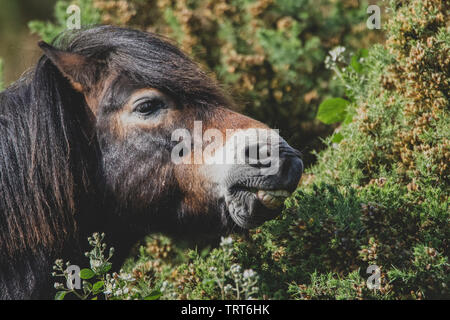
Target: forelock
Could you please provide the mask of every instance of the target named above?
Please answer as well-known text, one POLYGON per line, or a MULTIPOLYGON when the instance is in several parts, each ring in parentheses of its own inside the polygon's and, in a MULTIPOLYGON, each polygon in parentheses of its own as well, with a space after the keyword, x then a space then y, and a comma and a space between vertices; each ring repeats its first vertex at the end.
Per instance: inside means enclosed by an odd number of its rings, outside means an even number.
POLYGON ((169 94, 184 104, 193 104, 202 106, 230 106, 231 102, 216 82, 210 77, 194 62, 185 54, 167 39, 152 33, 111 26, 101 26, 77 31, 70 31, 61 35, 55 44, 63 49, 87 55, 95 58, 107 60, 109 68, 116 71, 118 75, 126 75, 131 82, 143 87, 150 87, 158 89, 169 94))

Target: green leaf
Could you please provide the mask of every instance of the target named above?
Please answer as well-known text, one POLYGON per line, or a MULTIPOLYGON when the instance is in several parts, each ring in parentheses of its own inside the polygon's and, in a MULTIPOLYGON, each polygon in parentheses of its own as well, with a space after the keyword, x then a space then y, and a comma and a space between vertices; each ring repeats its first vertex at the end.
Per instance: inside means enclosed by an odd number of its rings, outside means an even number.
POLYGON ((363 69, 363 65, 360 63, 360 59, 362 58, 366 58, 368 55, 368 50, 366 49, 360 49, 357 53, 352 56, 351 60, 350 65, 356 72, 361 73, 363 69))
POLYGON ((86 280, 90 279, 95 276, 95 272, 88 268, 85 268, 80 271, 80 278, 86 280))
POLYGON ((350 65, 356 72, 361 73, 362 69, 362 67, 361 63, 360 63, 357 55, 353 55, 351 59, 350 65))
POLYGON ((347 107, 350 102, 344 99, 340 98, 329 98, 324 101, 320 104, 319 109, 317 115, 317 119, 326 124, 331 124, 344 121, 347 114, 347 107))
POLYGON ((201 252, 200 254, 201 258, 205 258, 209 253, 211 250, 212 249, 208 246, 209 247, 204 248, 201 252))
POLYGON ((331 141, 334 143, 340 143, 344 138, 344 137, 341 133, 337 132, 339 133, 335 133, 332 137, 331 141))
POLYGON ((93 290, 94 294, 98 293, 103 287, 104 285, 104 281, 100 281, 96 282, 93 286, 93 290))
POLYGON ((215 280, 213 279, 203 279, 202 283, 206 285, 211 285, 215 284, 215 280))
POLYGON ((67 293, 67 291, 58 291, 55 296, 55 300, 63 300, 65 296, 67 293))
POLYGON ((355 109, 356 108, 347 108, 347 114, 343 122, 344 124, 348 124, 352 123, 353 119, 353 118, 357 113, 355 109))
POLYGON ((145 296, 144 300, 158 300, 162 295, 163 294, 159 291, 157 290, 153 292, 148 296, 146 298, 145 296))
POLYGON ((105 262, 100 268, 98 271, 99 274, 104 274, 111 270, 112 266, 113 265, 109 262, 105 262))

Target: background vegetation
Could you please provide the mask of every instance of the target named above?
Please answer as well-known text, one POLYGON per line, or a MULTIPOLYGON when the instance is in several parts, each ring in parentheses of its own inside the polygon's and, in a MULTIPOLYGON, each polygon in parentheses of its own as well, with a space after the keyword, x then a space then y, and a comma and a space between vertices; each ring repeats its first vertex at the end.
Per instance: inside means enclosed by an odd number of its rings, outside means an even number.
MULTIPOLYGON (((306 173, 298 190, 286 202, 286 209, 281 217, 251 231, 247 237, 225 238, 218 248, 193 249, 160 235, 149 236, 145 243, 137 246, 136 257, 129 259, 119 274, 107 275, 108 271, 97 267, 90 276, 104 283, 96 290, 109 298, 216 299, 226 298, 291 299, 397 299, 450 298, 449 253, 449 183, 450 137, 449 96, 450 50, 449 3, 444 0, 391 0, 382 14, 383 32, 366 30, 367 5, 364 1, 286 0, 188 0, 116 1, 82 0, 83 23, 114 23, 162 33, 174 39, 223 82, 239 99, 242 111, 276 127, 296 146, 320 150, 319 137, 327 136, 324 150, 315 152, 317 160, 306 173), (366 271, 369 264, 381 267, 381 289, 368 289, 366 271), (319 118, 334 126, 326 126, 314 119, 321 101, 319 118)), ((58 0, 55 23, 33 22, 29 27, 48 40, 62 30, 68 3, 58 0)), ((108 261, 96 258, 100 266, 108 261)), ((94 291, 87 286, 87 297, 94 291)))
POLYGON ((0 56, 7 62, 4 68, 3 78, 6 85, 15 80, 28 68, 35 64, 37 59, 42 54, 36 44, 39 39, 38 35, 32 35, 27 25, 27 21, 31 19, 47 19, 52 13, 55 0, 42 0, 38 1, 20 0, 0 0, 0 56))

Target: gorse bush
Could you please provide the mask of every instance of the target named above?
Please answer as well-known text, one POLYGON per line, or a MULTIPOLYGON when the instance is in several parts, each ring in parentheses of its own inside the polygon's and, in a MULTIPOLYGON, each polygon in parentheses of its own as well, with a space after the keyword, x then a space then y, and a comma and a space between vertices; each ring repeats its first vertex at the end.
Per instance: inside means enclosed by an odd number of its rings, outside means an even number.
POLYGON ((296 279, 290 290, 298 297, 309 298, 329 297, 334 293, 338 297, 352 279, 358 298, 449 298, 449 207, 449 132, 450 128, 449 105, 449 62, 450 38, 448 26, 449 6, 445 1, 394 1, 391 8, 393 17, 387 22, 388 41, 386 46, 373 46, 361 64, 361 69, 357 71, 351 66, 340 68, 341 80, 350 103, 346 108, 352 119, 338 129, 342 141, 336 143, 333 136, 327 140, 328 148, 319 155, 318 164, 311 169, 306 186, 287 202, 288 209, 283 219, 268 225, 273 243, 282 245, 286 270, 292 271, 291 279, 296 279), (363 279, 367 279, 366 267, 373 264, 382 269, 382 287, 374 297, 354 275, 358 270, 363 279), (302 279, 302 275, 311 275, 310 280, 302 279))

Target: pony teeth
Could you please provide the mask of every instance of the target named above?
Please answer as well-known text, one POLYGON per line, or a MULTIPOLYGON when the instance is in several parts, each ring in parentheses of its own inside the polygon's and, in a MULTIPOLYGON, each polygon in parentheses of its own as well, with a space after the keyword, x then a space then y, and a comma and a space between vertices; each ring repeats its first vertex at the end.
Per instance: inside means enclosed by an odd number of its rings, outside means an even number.
POLYGON ((270 209, 275 209, 280 207, 284 204, 284 200, 291 195, 290 194, 289 192, 285 190, 274 190, 276 191, 259 190, 256 194, 257 198, 262 202, 262 204, 270 209))

